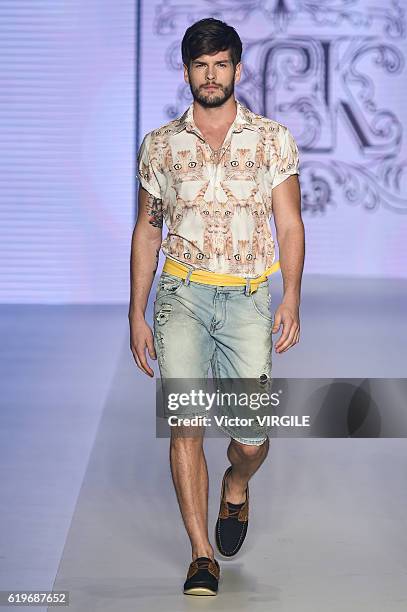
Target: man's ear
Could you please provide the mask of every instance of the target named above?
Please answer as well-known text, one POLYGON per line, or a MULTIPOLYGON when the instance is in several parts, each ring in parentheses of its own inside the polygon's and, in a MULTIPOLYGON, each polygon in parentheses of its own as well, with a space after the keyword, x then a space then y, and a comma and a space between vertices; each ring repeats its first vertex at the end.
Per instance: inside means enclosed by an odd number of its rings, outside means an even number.
POLYGON ((239 82, 241 78, 242 68, 242 63, 240 62, 236 65, 235 70, 235 82, 237 83, 239 82))
POLYGON ((189 84, 189 80, 188 69, 186 65, 184 64, 183 63, 184 73, 184 81, 188 84, 189 84))

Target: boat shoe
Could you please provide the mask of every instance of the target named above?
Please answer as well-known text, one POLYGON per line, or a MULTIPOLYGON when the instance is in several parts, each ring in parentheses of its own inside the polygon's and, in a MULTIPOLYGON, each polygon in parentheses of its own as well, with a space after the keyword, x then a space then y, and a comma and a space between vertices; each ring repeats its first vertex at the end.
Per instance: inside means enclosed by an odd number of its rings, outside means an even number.
POLYGON ((224 475, 222 483, 221 492, 220 508, 218 517, 215 528, 215 536, 216 544, 220 553, 226 557, 234 556, 240 549, 246 536, 248 526, 249 510, 249 487, 247 484, 246 493, 246 499, 244 503, 240 505, 232 504, 225 500, 225 485, 226 479, 233 467, 229 466, 224 475))
POLYGON ((193 595, 216 595, 218 590, 218 584, 220 572, 220 567, 218 561, 205 557, 199 557, 191 562, 184 585, 184 594, 193 595))

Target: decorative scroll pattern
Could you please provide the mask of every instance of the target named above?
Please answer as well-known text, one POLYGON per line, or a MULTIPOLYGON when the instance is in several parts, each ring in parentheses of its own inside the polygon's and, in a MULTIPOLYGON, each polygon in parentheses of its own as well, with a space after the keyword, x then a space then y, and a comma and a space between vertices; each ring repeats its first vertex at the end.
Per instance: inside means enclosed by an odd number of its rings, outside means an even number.
MULTIPOLYGON (((182 67, 179 48, 179 37, 189 24, 210 14, 236 25, 244 43, 243 77, 236 90, 237 98, 253 111, 280 121, 292 130, 300 149, 303 213, 327 213, 341 193, 348 204, 361 206, 372 213, 382 207, 390 212, 407 214, 406 166, 407 160, 402 158, 402 121, 391 107, 391 100, 380 104, 376 84, 381 80, 395 79, 389 91, 405 84, 405 58, 403 52, 406 36, 405 11, 398 0, 382 3, 357 0, 213 0, 210 2, 162 2, 157 6, 155 30, 157 36, 178 35, 168 46, 166 59, 169 70, 179 71, 182 67), (255 36, 247 24, 255 13, 261 15, 264 31, 255 36), (339 158, 344 146, 338 146, 344 136, 353 143, 351 151, 346 147, 346 159, 339 158), (305 36, 304 23, 310 23, 305 36)), ((183 84, 176 93, 176 99, 165 107, 169 120, 180 116, 191 99, 189 87, 183 84)))

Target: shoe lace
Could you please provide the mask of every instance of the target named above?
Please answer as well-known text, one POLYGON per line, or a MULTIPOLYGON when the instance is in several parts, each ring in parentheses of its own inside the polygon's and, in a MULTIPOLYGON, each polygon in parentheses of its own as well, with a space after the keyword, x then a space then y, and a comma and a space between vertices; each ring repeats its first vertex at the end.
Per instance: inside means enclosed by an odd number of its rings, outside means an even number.
POLYGON ((228 504, 228 511, 229 517, 237 517, 239 514, 243 506, 239 508, 234 508, 232 509, 228 504))
POLYGON ((215 562, 209 559, 200 559, 195 561, 199 569, 208 569, 211 564, 215 562))
MULTIPOLYGON (((239 507, 241 508, 231 508, 228 502, 226 502, 228 509, 228 514, 229 518, 232 517, 238 517, 239 514, 245 502, 239 507)), ((225 486, 227 483, 228 478, 229 476, 229 472, 226 476, 225 481, 225 486)))

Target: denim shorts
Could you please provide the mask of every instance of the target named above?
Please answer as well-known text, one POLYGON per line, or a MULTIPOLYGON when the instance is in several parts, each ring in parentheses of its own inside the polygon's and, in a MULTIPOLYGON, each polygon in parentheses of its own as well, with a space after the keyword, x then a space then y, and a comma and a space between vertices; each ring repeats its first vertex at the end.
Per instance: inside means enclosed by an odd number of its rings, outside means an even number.
MULTIPOLYGON (((259 379, 271 382, 272 358, 272 333, 273 317, 270 309, 271 299, 268 280, 262 282, 254 292, 247 294, 244 286, 218 286, 189 281, 163 271, 158 282, 154 311, 154 345, 162 379, 206 379, 210 368, 214 378, 259 379)), ((233 438, 245 444, 260 445, 267 439, 266 431, 255 426, 252 435, 242 438, 232 428, 222 427, 225 432, 233 438)))

